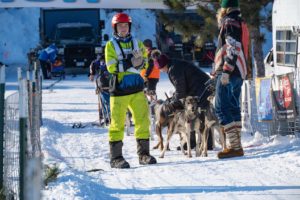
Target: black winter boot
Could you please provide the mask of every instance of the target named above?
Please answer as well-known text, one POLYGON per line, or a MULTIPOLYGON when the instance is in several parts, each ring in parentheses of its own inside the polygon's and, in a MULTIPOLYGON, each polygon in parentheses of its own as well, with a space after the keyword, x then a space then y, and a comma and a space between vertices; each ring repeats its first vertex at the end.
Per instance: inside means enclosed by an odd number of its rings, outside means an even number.
POLYGON ((156 164, 157 163, 156 159, 152 156, 150 155, 149 150, 149 139, 137 139, 137 153, 139 156, 139 163, 142 165, 152 164, 156 164))
POLYGON ((111 168, 130 168, 130 166, 128 162, 123 158, 122 154, 122 150, 123 142, 121 141, 117 141, 115 142, 109 142, 110 146, 110 162, 111 168))

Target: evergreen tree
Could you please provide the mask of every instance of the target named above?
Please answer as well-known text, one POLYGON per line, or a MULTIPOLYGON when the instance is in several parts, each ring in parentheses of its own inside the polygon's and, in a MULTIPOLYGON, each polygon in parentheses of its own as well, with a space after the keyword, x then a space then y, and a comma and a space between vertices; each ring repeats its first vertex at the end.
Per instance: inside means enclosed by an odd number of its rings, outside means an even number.
MULTIPOLYGON (((184 13, 188 7, 196 7, 199 15, 203 17, 203 22, 196 25, 189 23, 176 19, 171 19, 166 16, 162 13, 159 15, 163 22, 167 24, 167 28, 173 27, 176 31, 181 33, 185 39, 193 37, 192 36, 196 37, 195 43, 200 46, 204 44, 205 41, 215 39, 218 35, 218 30, 216 16, 217 11, 220 7, 220 3, 219 0, 164 0, 164 4, 169 7, 177 13, 184 13)), ((257 77, 262 77, 265 75, 265 71, 264 67, 262 45, 265 40, 265 36, 260 32, 260 27, 266 27, 269 31, 271 28, 271 11, 269 4, 274 2, 271 0, 240 0, 240 5, 242 16, 245 20, 247 22, 250 33, 251 40, 251 44, 253 49, 254 67, 256 67, 257 77), (261 15, 261 10, 265 9, 267 15, 261 15)))

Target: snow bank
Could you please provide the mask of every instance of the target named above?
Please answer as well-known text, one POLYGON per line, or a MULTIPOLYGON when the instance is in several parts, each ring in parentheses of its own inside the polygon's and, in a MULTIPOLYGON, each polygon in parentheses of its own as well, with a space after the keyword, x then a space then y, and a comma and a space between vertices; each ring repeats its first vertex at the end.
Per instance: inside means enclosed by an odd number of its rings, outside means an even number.
POLYGON ((39 41, 39 29, 38 25, 39 13, 39 8, 28 8, 24 9, 0 9, 0 44, 0 60, 6 64, 19 63, 26 63, 27 61, 26 55, 30 48, 36 47, 39 41))

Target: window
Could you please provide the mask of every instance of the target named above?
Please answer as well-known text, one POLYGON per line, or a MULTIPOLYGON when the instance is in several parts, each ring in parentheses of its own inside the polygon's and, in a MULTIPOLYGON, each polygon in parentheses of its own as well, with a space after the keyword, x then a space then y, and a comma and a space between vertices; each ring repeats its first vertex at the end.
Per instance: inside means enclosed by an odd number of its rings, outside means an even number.
POLYGON ((297 36, 293 35, 292 31, 288 30, 280 30, 276 31, 276 58, 277 56, 276 62, 278 65, 294 67, 295 66, 296 52, 296 37, 297 36))

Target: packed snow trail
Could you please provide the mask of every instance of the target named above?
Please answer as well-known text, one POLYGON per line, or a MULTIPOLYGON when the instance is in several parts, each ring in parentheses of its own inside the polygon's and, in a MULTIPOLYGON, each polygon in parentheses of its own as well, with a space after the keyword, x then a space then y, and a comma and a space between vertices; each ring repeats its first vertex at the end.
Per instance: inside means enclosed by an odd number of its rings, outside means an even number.
MULTIPOLYGON (((250 200, 257 199, 284 199, 293 200, 300 199, 300 139, 293 136, 280 136, 268 138, 256 132, 255 136, 243 135, 242 140, 245 152, 245 157, 220 160, 215 157, 220 147, 213 151, 209 151, 208 157, 195 157, 195 151, 192 158, 188 158, 175 148, 179 145, 178 135, 174 135, 170 144, 171 151, 167 151, 163 159, 158 158, 161 151, 151 149, 151 154, 157 158, 159 164, 147 166, 139 165, 136 150, 136 142, 133 135, 129 136, 124 135, 123 155, 131 165, 131 169, 111 169, 109 162, 108 132, 106 128, 102 128, 90 125, 98 119, 97 97, 94 90, 94 84, 88 81, 87 76, 68 77, 54 85, 51 91, 46 89, 43 90, 43 125, 41 129, 44 164, 57 164, 61 172, 56 181, 50 183, 43 191, 43 199, 130 199, 236 199, 250 200), (86 128, 72 128, 73 123, 83 123, 86 128)), ((168 92, 171 87, 166 75, 163 75, 158 86, 158 97, 164 99, 164 92, 168 92)), ((45 86, 50 85, 54 80, 44 82, 45 86)), ((154 137, 155 141, 151 141, 151 146, 155 145, 158 139, 154 137)))

